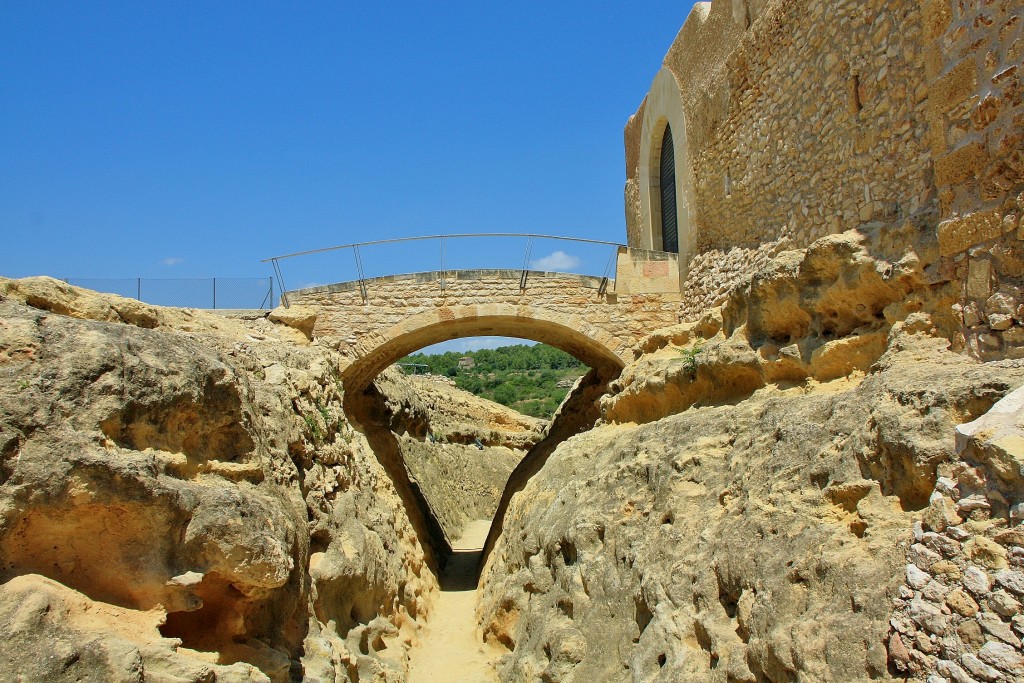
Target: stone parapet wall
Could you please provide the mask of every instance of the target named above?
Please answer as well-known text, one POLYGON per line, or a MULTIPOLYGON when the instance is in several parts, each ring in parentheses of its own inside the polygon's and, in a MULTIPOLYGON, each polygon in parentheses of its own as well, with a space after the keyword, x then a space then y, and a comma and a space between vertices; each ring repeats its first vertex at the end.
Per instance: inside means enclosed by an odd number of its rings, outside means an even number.
POLYGON ((345 291, 331 291, 332 287, 317 288, 289 294, 294 304, 316 306, 320 311, 314 331, 315 336, 336 338, 354 346, 365 336, 397 326, 412 316, 458 306, 480 306, 498 304, 521 306, 538 304, 567 320, 583 313, 591 321, 626 339, 638 339, 658 327, 678 322, 674 304, 660 295, 646 294, 619 296, 612 291, 598 296, 599 279, 571 275, 531 274, 524 289, 520 289, 520 273, 516 271, 500 272, 471 279, 446 279, 444 290, 436 277, 423 278, 415 277, 370 280, 367 284, 368 297, 364 305, 357 285, 345 291))
POLYGON ((620 247, 617 254, 615 280, 613 286, 615 293, 619 295, 656 292, 665 295, 678 295, 681 284, 681 276, 679 268, 679 258, 677 254, 663 251, 653 251, 620 247))

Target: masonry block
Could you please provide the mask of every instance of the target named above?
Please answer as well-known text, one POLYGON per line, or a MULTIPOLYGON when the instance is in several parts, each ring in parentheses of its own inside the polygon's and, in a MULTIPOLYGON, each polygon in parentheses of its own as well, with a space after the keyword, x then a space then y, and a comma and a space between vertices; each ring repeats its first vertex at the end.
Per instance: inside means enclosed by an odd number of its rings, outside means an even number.
POLYGON ((936 160, 934 165, 936 184, 941 187, 956 184, 979 175, 989 162, 989 155, 984 145, 980 142, 974 142, 950 152, 936 160))
POLYGON ((932 106, 943 112, 948 112, 964 102, 976 93, 978 89, 977 76, 977 66, 972 56, 960 62, 947 74, 941 77, 931 86, 930 95, 932 106))
POLYGON ((940 252, 943 256, 951 256, 964 251, 976 244, 999 238, 1003 231, 1002 217, 998 211, 982 211, 941 222, 938 227, 938 237, 940 252))
POLYGON ((923 24, 925 37, 929 39, 934 39, 939 37, 944 34, 949 27, 952 17, 950 0, 924 0, 922 4, 923 24))

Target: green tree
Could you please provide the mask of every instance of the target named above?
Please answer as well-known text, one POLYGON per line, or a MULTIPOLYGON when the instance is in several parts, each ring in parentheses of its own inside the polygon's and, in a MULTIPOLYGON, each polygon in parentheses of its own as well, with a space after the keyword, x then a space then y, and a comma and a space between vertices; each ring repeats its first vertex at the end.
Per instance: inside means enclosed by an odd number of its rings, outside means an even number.
POLYGON ((414 353, 401 361, 428 365, 432 373, 454 378, 458 387, 480 396, 515 408, 523 413, 539 417, 549 417, 565 397, 567 390, 556 385, 563 379, 574 380, 586 371, 586 366, 568 353, 543 344, 529 345, 516 344, 494 349, 486 349, 468 353, 448 352, 441 354, 414 353), (461 368, 458 363, 465 355, 474 359, 474 368, 461 368))

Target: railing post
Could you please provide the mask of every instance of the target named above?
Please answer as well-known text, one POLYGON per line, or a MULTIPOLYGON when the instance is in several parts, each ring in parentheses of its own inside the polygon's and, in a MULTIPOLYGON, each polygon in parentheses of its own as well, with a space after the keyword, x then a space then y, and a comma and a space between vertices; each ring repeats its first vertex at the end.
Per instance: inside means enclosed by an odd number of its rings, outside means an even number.
POLYGON ((532 245, 533 237, 528 237, 528 238, 523 267, 520 282, 520 289, 525 290, 527 281, 530 257, 532 250, 532 245))
POLYGON ((606 293, 609 280, 609 272, 613 266, 617 261, 619 246, 615 245, 609 259, 602 277, 601 283, 598 290, 598 296, 602 296, 606 293))
POLYGON ((286 309, 289 308, 290 304, 287 297, 287 291, 277 258, 270 259, 275 273, 277 277, 282 296, 282 301, 286 309))
POLYGON ((216 292, 217 291, 216 286, 216 278, 213 278, 213 309, 215 310, 217 309, 216 292))
POLYGON ((137 279, 137 300, 141 302, 141 277, 137 279))
POLYGON ((358 245, 353 245, 353 251, 358 277, 360 290, 363 303, 366 304, 368 301, 368 294, 358 245))
POLYGON ((446 289, 445 277, 444 248, 445 240, 443 235, 439 238, 440 244, 440 287, 442 291, 446 289))

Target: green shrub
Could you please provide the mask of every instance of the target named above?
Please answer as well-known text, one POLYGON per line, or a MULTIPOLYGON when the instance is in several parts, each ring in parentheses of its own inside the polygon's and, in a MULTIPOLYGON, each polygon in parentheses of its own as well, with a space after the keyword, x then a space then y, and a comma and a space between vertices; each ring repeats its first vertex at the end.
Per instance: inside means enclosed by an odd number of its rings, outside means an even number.
POLYGON ((698 363, 697 357, 701 353, 703 346, 698 344, 689 349, 680 350, 681 358, 684 369, 692 376, 696 374, 698 363))
POLYGON ((569 354, 549 346, 539 344, 535 345, 515 345, 466 353, 450 352, 432 355, 417 353, 404 358, 401 362, 428 364, 432 373, 456 378, 456 387, 487 399, 509 406, 526 414, 538 417, 549 417, 565 397, 567 389, 557 387, 558 382, 567 378, 575 379, 586 371, 586 366, 569 354), (465 356, 473 358, 475 365, 470 369, 459 368, 459 360, 465 356))

